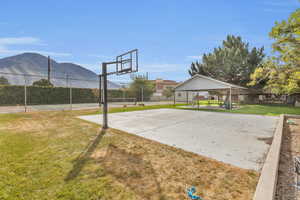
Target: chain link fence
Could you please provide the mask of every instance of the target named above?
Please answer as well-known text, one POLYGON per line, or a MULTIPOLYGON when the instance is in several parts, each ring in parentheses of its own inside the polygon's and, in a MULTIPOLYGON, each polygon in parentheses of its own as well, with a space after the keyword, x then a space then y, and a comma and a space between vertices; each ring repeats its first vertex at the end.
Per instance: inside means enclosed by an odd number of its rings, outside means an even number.
MULTIPOLYGON (((76 77, 69 74, 51 72, 49 77, 47 73, 43 74, 15 73, 10 72, 0 71, 0 113, 13 112, 21 112, 47 110, 72 110, 92 108, 98 108, 102 105, 100 104, 99 85, 99 78, 95 75, 89 79, 85 79, 77 76, 76 77)), ((115 83, 110 82, 108 83, 109 91, 108 101, 114 104, 136 104, 136 98, 131 96, 124 90, 115 83)))

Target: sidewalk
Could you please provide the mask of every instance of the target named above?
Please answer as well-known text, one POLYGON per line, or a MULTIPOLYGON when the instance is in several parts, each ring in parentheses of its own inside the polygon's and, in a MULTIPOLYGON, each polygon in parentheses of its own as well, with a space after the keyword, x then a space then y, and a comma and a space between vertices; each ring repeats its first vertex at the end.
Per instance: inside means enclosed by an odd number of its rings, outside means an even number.
MULTIPOLYGON (((45 105, 30 105, 26 107, 26 112, 41 111, 48 111, 69 110, 78 110, 91 109, 95 109, 99 108, 99 104, 97 103, 84 103, 80 104, 72 104, 72 106, 69 104, 65 104, 45 105)), ((25 106, 21 105, 17 106, 0 106, 0 114, 9 113, 14 113, 25 112, 25 106)), ((124 102, 120 103, 109 103, 109 107, 122 107, 125 105, 129 106, 127 107, 137 106, 130 102, 124 102)), ((164 101, 162 102, 144 102, 145 105, 158 105, 171 104, 174 102, 168 101, 164 101)), ((138 105, 140 102, 136 104, 138 105)))

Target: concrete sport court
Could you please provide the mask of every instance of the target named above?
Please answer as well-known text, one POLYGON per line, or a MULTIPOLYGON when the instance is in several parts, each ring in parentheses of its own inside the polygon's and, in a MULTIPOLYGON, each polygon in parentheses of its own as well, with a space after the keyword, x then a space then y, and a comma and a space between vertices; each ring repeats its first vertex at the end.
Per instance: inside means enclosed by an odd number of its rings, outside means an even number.
MULTIPOLYGON (((262 166, 264 159, 270 145, 266 144, 266 139, 272 137, 276 126, 277 117, 254 115, 210 112, 174 109, 158 109, 154 110, 137 111, 108 114, 109 124, 110 127, 134 134, 188 151, 192 152, 243 168, 248 169, 260 170, 262 166)), ((91 115, 87 116, 80 116, 79 118, 100 124, 102 123, 102 115, 91 115)))

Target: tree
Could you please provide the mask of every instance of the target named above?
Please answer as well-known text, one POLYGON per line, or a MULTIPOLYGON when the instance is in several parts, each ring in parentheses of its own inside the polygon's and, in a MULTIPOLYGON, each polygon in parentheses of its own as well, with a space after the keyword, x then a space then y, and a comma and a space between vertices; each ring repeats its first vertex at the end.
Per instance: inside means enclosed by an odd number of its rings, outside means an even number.
POLYGON ((170 87, 166 87, 168 88, 164 89, 162 94, 164 94, 162 95, 168 98, 172 97, 174 94, 174 89, 170 87))
POLYGON ((279 53, 279 59, 287 64, 293 65, 295 67, 300 67, 300 9, 298 9, 290 15, 288 19, 289 20, 284 20, 281 22, 275 22, 275 26, 274 26, 269 34, 271 38, 275 39, 275 41, 272 46, 274 51, 279 53))
POLYGON ((46 87, 53 87, 53 84, 49 81, 46 79, 40 79, 40 80, 33 82, 33 86, 46 87))
POLYGON ((139 100, 142 100, 142 94, 144 99, 150 98, 154 91, 154 86, 151 82, 151 81, 144 79, 146 78, 140 77, 135 77, 130 85, 129 90, 130 96, 134 96, 135 97, 139 100))
POLYGON ((202 62, 193 62, 189 71, 190 75, 200 74, 214 78, 220 80, 231 83, 245 86, 250 80, 250 76, 262 61, 264 57, 264 47, 259 48, 253 47, 255 48, 250 49, 248 43, 243 42, 241 37, 239 36, 228 35, 226 39, 220 47, 214 49, 212 53, 204 54, 202 58, 202 62))
POLYGON ((300 92, 300 8, 291 14, 288 20, 284 20, 280 23, 276 22, 269 35, 276 41, 272 44, 273 50, 277 55, 268 59, 258 68, 255 71, 251 76, 251 81, 248 85, 256 85, 263 81, 266 83, 264 88, 269 89, 276 94, 291 94, 300 92))
POLYGON ((256 85, 263 81, 264 82, 266 83, 264 87, 264 89, 269 89, 272 93, 279 94, 289 94, 296 93, 300 92, 300 70, 296 68, 289 65, 283 64, 280 62, 278 58, 270 58, 267 60, 258 68, 255 71, 251 76, 252 81, 248 84, 251 86, 256 85))
POLYGON ((9 83, 8 79, 3 76, 1 76, 0 79, 0 85, 9 85, 9 83))

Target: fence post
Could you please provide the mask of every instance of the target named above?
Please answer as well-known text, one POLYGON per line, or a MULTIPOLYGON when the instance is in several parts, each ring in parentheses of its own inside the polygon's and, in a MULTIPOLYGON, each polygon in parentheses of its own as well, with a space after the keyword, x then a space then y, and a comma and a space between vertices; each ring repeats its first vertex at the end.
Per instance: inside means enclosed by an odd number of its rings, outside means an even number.
POLYGON ((27 111, 27 89, 26 76, 24 76, 24 107, 26 113, 27 111))
POLYGON ((141 87, 141 100, 143 104, 144 100, 144 95, 143 92, 144 94, 143 89, 145 88, 141 87))
POLYGON ((70 80, 70 110, 72 110, 72 84, 70 80))

